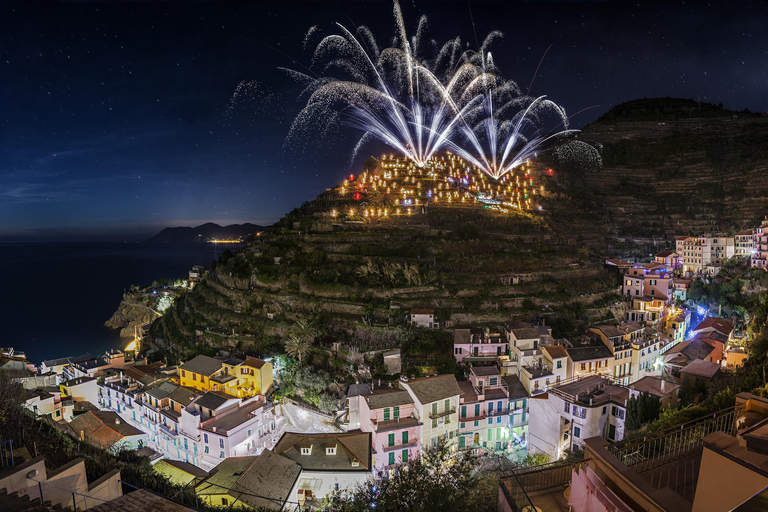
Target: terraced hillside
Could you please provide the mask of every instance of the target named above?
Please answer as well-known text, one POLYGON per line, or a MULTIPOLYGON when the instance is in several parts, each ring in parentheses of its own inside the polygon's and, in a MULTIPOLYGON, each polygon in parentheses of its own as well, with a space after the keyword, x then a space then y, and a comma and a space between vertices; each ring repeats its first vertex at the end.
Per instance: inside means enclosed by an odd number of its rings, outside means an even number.
POLYGON ((602 146, 603 168, 574 176, 584 181, 581 188, 568 190, 580 194, 606 211, 605 221, 617 235, 649 236, 656 235, 695 234, 718 231, 725 232, 754 227, 768 211, 768 117, 759 115, 729 111, 717 106, 676 99, 665 98, 640 100, 617 106, 578 135, 580 140, 602 146))

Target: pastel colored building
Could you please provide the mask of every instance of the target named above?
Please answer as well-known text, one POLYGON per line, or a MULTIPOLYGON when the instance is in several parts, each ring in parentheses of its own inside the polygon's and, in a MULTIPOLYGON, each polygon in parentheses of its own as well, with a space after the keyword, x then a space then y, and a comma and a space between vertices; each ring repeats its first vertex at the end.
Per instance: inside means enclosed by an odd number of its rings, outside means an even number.
POLYGON ((433 309, 423 308, 412 308, 410 314, 410 323, 412 326, 424 328, 435 329, 439 329, 439 324, 437 320, 433 309))
POLYGON ((754 268, 760 268, 768 270, 768 216, 766 216, 759 227, 754 230, 753 235, 753 241, 751 261, 751 266, 754 268))
POLYGON ((459 412, 459 403, 462 392, 454 375, 439 375, 435 376, 410 380, 400 377, 399 386, 407 391, 414 401, 416 417, 421 423, 421 430, 420 434, 421 448, 434 447, 442 440, 451 448, 458 447, 459 412))
POLYGON ((396 389, 375 390, 373 394, 361 395, 357 397, 359 406, 360 430, 371 433, 371 439, 373 451, 373 464, 375 472, 391 468, 419 456, 420 450, 420 431, 422 423, 416 415, 415 401, 406 390, 396 389))
POLYGON ((490 331, 490 329, 463 328, 454 330, 454 355, 458 363, 467 363, 488 362, 495 361, 497 357, 508 354, 509 346, 509 342, 505 334, 497 331, 490 331))
POLYGON ((271 363, 252 357, 242 360, 237 358, 219 359, 203 355, 199 355, 185 363, 179 368, 180 380, 182 386, 195 388, 202 391, 220 391, 239 397, 250 397, 262 394, 266 394, 271 390, 273 383, 273 368, 271 363))
POLYGON ((474 448, 480 447, 491 450, 506 450, 509 441, 508 424, 508 402, 509 394, 500 372, 496 366, 484 366, 471 368, 468 381, 459 383, 462 393, 460 398, 459 431, 459 449, 474 448))

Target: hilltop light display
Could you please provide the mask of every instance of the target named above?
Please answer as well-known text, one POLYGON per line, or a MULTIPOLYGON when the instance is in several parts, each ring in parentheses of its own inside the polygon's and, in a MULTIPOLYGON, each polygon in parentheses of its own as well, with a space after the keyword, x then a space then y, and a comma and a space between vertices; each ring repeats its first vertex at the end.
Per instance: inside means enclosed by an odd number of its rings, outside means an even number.
MULTIPOLYGON (((492 31, 476 51, 468 49, 457 37, 440 46, 426 37, 427 17, 421 17, 415 37, 408 38, 399 4, 394 1, 396 33, 393 47, 381 48, 367 27, 358 27, 354 32, 337 23, 338 33, 322 37, 315 47, 309 74, 288 68, 283 70, 304 87, 302 94, 308 96, 307 103, 293 123, 287 140, 298 143, 337 132, 332 128, 343 125, 362 130, 363 134, 355 146, 354 155, 367 143, 378 139, 420 168, 428 170, 443 151, 448 150, 498 182, 496 189, 487 191, 497 194, 513 184, 503 177, 527 163, 556 139, 565 138, 575 130, 568 130, 569 119, 563 108, 542 96, 534 97, 522 92, 516 83, 501 76, 488 49, 495 39, 502 37, 502 32, 492 31)), ((435 201, 468 200, 463 194, 448 195, 445 190, 439 190, 435 201)), ((506 205, 487 198, 487 204, 504 208, 524 204, 526 197, 516 197, 506 205)), ((320 30, 312 26, 305 39, 305 46, 320 30)), ((516 180, 515 188, 522 186, 516 180)))
POLYGON ((497 181, 449 151, 438 156, 433 156, 423 165, 417 165, 410 159, 394 154, 382 155, 379 168, 375 173, 363 172, 357 176, 351 175, 336 189, 339 199, 354 200, 359 206, 344 210, 340 207, 330 209, 327 214, 334 218, 340 217, 370 219, 425 214, 427 208, 476 207, 502 214, 509 214, 542 209, 536 201, 544 191, 544 186, 536 185, 533 176, 550 171, 535 168, 530 161, 525 162, 514 172, 509 172, 497 181))

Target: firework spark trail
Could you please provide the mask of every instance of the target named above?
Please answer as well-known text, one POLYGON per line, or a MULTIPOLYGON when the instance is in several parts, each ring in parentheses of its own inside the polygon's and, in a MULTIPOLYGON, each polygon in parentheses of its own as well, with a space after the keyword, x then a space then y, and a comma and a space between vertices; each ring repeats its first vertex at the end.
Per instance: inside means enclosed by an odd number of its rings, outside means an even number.
MULTIPOLYGON (((331 136, 336 123, 359 129, 365 133, 355 146, 353 158, 368 140, 379 139, 422 168, 440 150, 448 148, 491 177, 499 179, 532 157, 554 139, 571 134, 565 110, 543 96, 533 98, 523 94, 516 83, 501 78, 488 47, 503 33, 491 31, 476 51, 463 50, 460 38, 450 39, 441 46, 433 42, 436 55, 432 60, 420 54, 427 45, 423 42, 428 26, 426 16, 420 18, 415 36, 409 39, 400 5, 394 1, 395 37, 393 47, 382 48, 367 27, 356 27, 354 32, 337 23, 340 33, 324 36, 313 50, 312 67, 322 66, 322 75, 315 77, 293 70, 286 70, 303 88, 301 95, 310 95, 306 105, 293 122, 288 139, 319 127, 322 135, 331 136), (544 126, 552 115, 557 122, 546 131, 544 126), (346 78, 333 77, 336 71, 346 78), (551 133, 562 124, 563 130, 551 133)), ((314 26, 305 36, 305 45, 318 30, 314 26)))

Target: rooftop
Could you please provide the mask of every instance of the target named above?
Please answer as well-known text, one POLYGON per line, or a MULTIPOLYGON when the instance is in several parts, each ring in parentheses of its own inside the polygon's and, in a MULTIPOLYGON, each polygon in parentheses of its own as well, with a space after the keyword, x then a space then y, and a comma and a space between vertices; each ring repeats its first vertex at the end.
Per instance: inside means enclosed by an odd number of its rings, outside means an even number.
POLYGON ((525 398, 529 395, 527 391, 520 381, 519 377, 515 375, 508 375, 501 378, 507 385, 509 392, 509 399, 518 399, 525 398))
POLYGON ((485 376, 500 375, 500 370, 495 366, 480 366, 472 367, 470 372, 477 376, 485 376))
POLYGON ((222 366, 222 361, 205 355, 199 355, 184 364, 179 369, 207 376, 211 375, 218 371, 222 366))
POLYGON ((561 394, 570 395, 580 401, 587 402, 591 399, 601 396, 610 396, 618 398, 620 400, 627 400, 629 397, 629 391, 625 387, 612 384, 610 380, 600 376, 590 376, 565 384, 556 387, 550 390, 556 394, 561 394))
POLYGON ((238 398, 223 392, 207 392, 194 401, 195 404, 208 409, 213 410, 217 409, 229 400, 236 399, 238 398))
POLYGON ((411 310, 411 314, 414 315, 434 315, 434 309, 422 308, 412 308, 411 310))
POLYGON ((210 474, 208 472, 192 464, 187 462, 174 460, 170 459, 162 459, 154 465, 165 464, 175 467, 175 468, 191 475, 195 477, 199 477, 201 478, 206 477, 210 474))
POLYGON ((227 435, 228 432, 241 426, 252 417, 255 412, 264 407, 265 403, 260 401, 254 401, 225 414, 221 416, 216 416, 202 423, 200 428, 207 431, 227 435))
POLYGON ((372 394, 366 395, 365 400, 371 410, 413 404, 414 402, 409 393, 404 390, 386 389, 384 390, 377 390, 372 394))
POLYGON ((437 401, 460 395, 462 392, 454 375, 449 374, 410 380, 406 382, 401 381, 401 385, 404 385, 410 388, 422 405, 437 401))
POLYGON ((244 366, 253 367, 251 368, 260 369, 265 363, 266 362, 262 360, 254 357, 247 357, 245 361, 241 364, 244 366))
POLYGON ((721 367, 720 364, 702 360, 700 359, 696 359, 690 363, 681 370, 681 373, 707 378, 711 378, 718 373, 721 367))
POLYGON ((610 358, 614 357, 609 348, 601 344, 601 345, 582 347, 568 348, 567 351, 570 358, 575 362, 589 361, 593 360, 610 358))
POLYGON ((709 328, 713 329, 722 334, 726 336, 730 334, 733 329, 733 325, 731 321, 723 318, 707 318, 698 325, 693 329, 694 332, 709 328))
POLYGON ((281 510, 301 472, 301 466, 294 461, 276 454, 269 450, 264 450, 253 462, 234 484, 229 493, 247 505, 259 510, 266 509, 281 510))
POLYGON ((663 380, 659 377, 650 376, 646 376, 629 385, 631 388, 637 391, 660 397, 663 397, 673 392, 681 386, 678 384, 663 380))
POLYGON ((274 448, 274 453, 287 457, 299 464, 304 470, 315 471, 352 471, 369 472, 372 468, 372 454, 371 433, 366 432, 356 433, 320 434, 303 434, 285 432, 274 448), (337 444, 336 455, 327 455, 324 447, 329 444, 337 444), (302 455, 299 445, 312 447, 309 455, 302 455), (354 460, 358 461, 360 465, 353 465, 354 460))
POLYGON ((518 328, 510 330, 511 332, 515 338, 515 339, 520 340, 538 339, 540 335, 538 328, 518 328))
POLYGON ((544 346, 543 350, 549 354, 552 359, 556 359, 561 358, 568 357, 568 353, 565 347, 561 345, 552 345, 550 346, 544 346))
POLYGON ((602 325, 598 326, 593 326, 589 328, 598 331, 604 335, 609 338, 622 336, 620 337, 626 336, 626 332, 616 326, 612 325, 602 325))
POLYGON ((101 503, 90 508, 88 510, 92 512, 192 512, 195 510, 172 501, 162 496, 145 489, 139 489, 107 502, 101 503))

